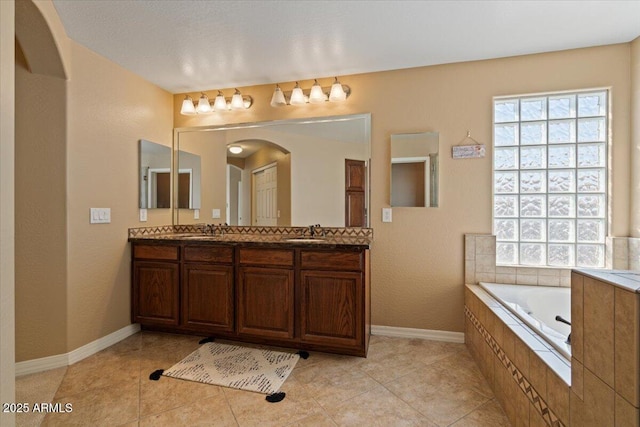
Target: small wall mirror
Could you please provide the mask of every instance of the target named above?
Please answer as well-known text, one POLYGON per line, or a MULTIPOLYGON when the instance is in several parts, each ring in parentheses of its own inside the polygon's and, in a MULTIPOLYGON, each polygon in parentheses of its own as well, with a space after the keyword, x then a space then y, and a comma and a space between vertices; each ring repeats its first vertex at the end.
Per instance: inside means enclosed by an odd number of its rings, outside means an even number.
POLYGON ((140 166, 139 170, 140 208, 144 209, 167 208, 171 208, 171 147, 145 140, 140 140, 139 151, 140 166))
POLYGON ((436 131, 411 134, 391 134, 391 207, 438 207, 438 183, 439 167, 438 163, 439 135, 436 131))

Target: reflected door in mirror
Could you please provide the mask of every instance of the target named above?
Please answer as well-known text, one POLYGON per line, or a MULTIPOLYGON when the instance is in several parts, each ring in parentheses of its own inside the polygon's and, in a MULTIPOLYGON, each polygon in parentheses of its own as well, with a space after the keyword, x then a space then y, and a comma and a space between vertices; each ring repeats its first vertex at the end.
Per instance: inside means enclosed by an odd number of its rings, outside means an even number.
POLYGON ((366 221, 366 162, 364 161, 345 159, 345 227, 365 227, 366 221))
POLYGON ((155 195, 155 205, 152 203, 149 207, 156 208, 170 208, 170 188, 171 184, 169 172, 154 173, 155 179, 156 190, 155 195))

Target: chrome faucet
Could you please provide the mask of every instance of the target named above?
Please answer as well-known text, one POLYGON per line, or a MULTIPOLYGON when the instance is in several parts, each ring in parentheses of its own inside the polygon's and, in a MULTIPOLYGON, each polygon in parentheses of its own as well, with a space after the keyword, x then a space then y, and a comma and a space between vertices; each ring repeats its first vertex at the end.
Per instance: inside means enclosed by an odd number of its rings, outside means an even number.
POLYGON ((321 235, 324 236, 324 229, 323 231, 320 224, 309 225, 309 233, 312 238, 315 237, 318 232, 318 229, 320 229, 321 235))
POLYGON ((225 222, 224 224, 221 224, 217 226, 218 229, 221 236, 224 236, 226 231, 228 231, 229 226, 228 223, 225 222))
MULTIPOLYGON (((556 315, 555 320, 559 322, 564 323, 570 326, 571 326, 571 322, 568 321, 559 315, 556 315)), ((567 338, 566 343, 570 345, 571 345, 571 333, 570 333, 567 338)))

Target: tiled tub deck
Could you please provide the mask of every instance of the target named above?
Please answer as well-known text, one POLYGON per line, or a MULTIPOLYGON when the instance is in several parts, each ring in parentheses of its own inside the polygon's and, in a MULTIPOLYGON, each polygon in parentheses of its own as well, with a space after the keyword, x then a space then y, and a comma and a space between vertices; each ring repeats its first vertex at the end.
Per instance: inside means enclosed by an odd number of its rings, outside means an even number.
POLYGON ((630 281, 626 287, 611 283, 619 280, 607 273, 582 272, 574 271, 572 275, 572 361, 567 360, 477 285, 465 285, 465 335, 467 346, 494 391, 513 426, 619 426, 640 427, 639 390, 640 295, 630 281))

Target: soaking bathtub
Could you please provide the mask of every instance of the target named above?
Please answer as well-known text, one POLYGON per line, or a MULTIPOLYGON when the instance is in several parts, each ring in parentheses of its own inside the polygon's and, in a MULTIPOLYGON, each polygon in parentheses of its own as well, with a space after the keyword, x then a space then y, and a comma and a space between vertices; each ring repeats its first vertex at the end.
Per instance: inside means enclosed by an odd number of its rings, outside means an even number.
POLYGON ((567 359, 571 361, 571 346, 567 341, 571 331, 570 326, 555 320, 558 315, 570 322, 571 318, 571 289, 563 287, 531 286, 502 284, 479 282, 480 286, 544 339, 567 359))

